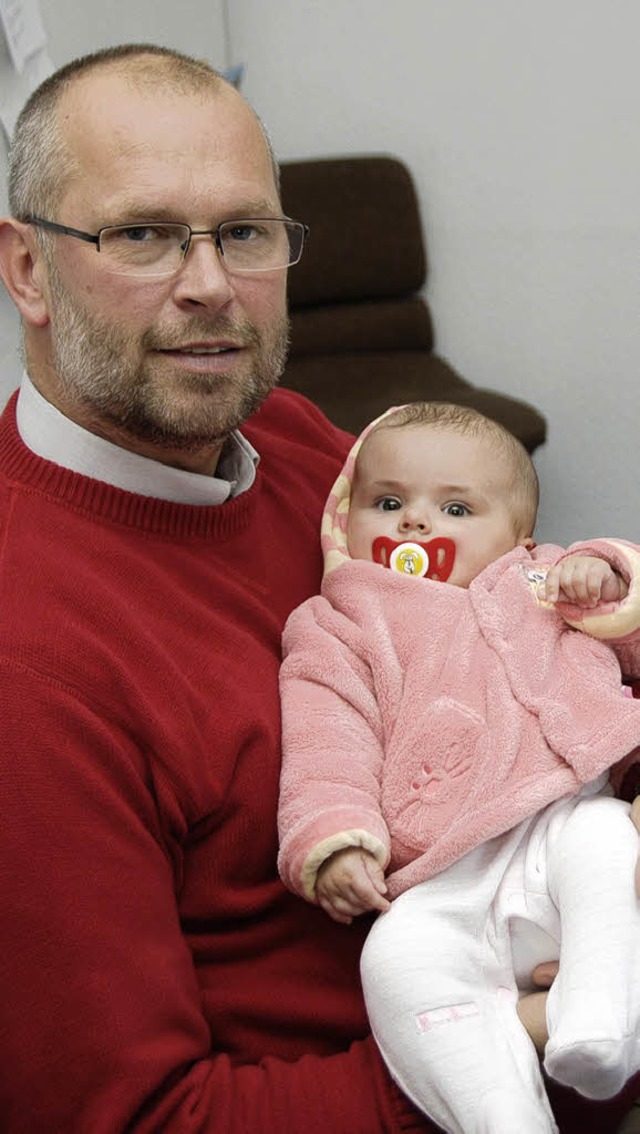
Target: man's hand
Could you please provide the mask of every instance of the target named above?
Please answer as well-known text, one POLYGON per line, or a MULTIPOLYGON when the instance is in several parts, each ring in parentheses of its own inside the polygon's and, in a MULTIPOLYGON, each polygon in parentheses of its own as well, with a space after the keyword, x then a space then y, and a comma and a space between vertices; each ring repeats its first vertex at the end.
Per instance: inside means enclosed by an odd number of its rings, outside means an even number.
POLYGON ((548 1038, 546 1011, 547 991, 529 993, 521 997, 517 1005, 517 1010, 520 1021, 528 1033, 536 1049, 538 1055, 542 1058, 548 1038))
MULTIPOLYGON (((640 835, 640 796, 637 796, 633 802, 631 808, 630 816, 640 835)), ((635 881, 636 885, 636 893, 640 899, 640 857, 636 866, 636 867, 635 881)))
POLYGON ((623 600, 628 595, 628 585, 606 560, 597 557, 572 555, 549 569, 545 580, 538 589, 538 595, 542 600, 553 603, 561 600, 579 605, 585 608, 593 608, 600 602, 614 602, 623 600))
POLYGON ((351 924, 353 916, 375 910, 385 912, 391 905, 384 896, 387 889, 382 868, 371 853, 361 848, 349 847, 335 853, 321 866, 316 883, 316 896, 319 904, 334 920, 343 924, 351 924))

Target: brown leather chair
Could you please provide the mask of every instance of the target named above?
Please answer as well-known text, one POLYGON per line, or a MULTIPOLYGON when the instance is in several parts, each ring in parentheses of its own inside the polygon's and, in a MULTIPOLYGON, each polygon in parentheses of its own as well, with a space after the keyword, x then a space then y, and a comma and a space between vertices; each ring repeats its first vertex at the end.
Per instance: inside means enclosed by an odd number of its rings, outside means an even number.
POLYGON ((373 155, 288 162, 282 164, 282 195, 285 214, 309 224, 311 232, 301 262, 289 272, 289 294, 292 329, 291 353, 281 384, 306 394, 338 425, 356 434, 370 420, 390 406, 416 400, 439 400, 469 405, 507 426, 532 453, 546 438, 546 421, 534 407, 519 399, 490 390, 476 388, 435 353, 431 316, 421 292, 426 279, 427 263, 419 207, 411 175, 405 165, 393 157, 373 155))

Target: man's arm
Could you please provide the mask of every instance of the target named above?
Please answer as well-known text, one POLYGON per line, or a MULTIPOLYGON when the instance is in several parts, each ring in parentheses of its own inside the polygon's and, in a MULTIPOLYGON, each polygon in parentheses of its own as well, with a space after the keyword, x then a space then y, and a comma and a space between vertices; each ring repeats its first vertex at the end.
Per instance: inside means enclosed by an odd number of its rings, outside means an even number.
MULTIPOLYGON (((337 1055, 308 1055, 291 1062, 271 1055, 253 1062, 220 1050, 213 1023, 205 1017, 192 954, 179 924, 177 902, 183 864, 166 842, 166 816, 158 817, 159 786, 150 767, 113 719, 107 722, 71 690, 16 666, 0 676, 0 788, 3 818, 0 827, 0 963, 4 993, 0 1002, 2 1128, 8 1134, 42 1134, 43 1129, 74 1134, 243 1134, 250 1130, 273 1134, 304 1129, 309 1134, 360 1130, 374 1132, 429 1129, 390 1082, 371 1038, 337 1055)), ((238 955, 238 980, 242 979, 242 955, 238 955)))

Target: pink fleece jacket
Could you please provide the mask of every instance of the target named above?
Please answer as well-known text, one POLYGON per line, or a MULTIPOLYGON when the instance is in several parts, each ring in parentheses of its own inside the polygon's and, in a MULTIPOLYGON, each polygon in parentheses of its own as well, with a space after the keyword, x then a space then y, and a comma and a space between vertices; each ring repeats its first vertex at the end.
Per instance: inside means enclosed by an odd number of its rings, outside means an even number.
MULTIPOLYGON (((518 547, 485 570, 467 590, 444 583, 402 576, 368 561, 347 562, 324 578, 322 595, 309 600, 291 615, 285 630, 281 690, 283 702, 283 767, 281 783, 279 868, 286 885, 313 901, 317 869, 335 850, 351 845, 367 847, 388 871, 389 897, 432 876, 482 841, 498 835, 562 796, 571 795, 640 745, 640 701, 622 696, 621 677, 640 678, 640 629, 605 643, 571 627, 558 612, 541 606, 535 598, 535 572, 564 556, 562 549, 547 545, 530 552, 518 547)), ((629 580, 639 577, 640 554, 629 543, 601 540, 572 546, 569 551, 604 556, 629 580)), ((598 611, 600 619, 616 622, 616 609, 598 611)), ((566 617, 580 616, 575 608, 563 607, 566 617)))
POLYGON ((348 462, 329 499, 323 530, 326 567, 321 593, 293 612, 285 629, 281 689, 283 709, 283 762, 279 819, 281 876, 289 887, 313 902, 318 869, 331 854, 345 846, 364 846, 386 868, 389 898, 432 876, 482 842, 505 831, 557 799, 571 795, 619 761, 631 762, 640 743, 640 701, 623 696, 620 683, 640 681, 640 549, 623 540, 597 540, 564 549, 546 544, 530 552, 518 547, 480 573, 467 590, 425 578, 406 577, 371 562, 350 560, 344 539, 351 472, 348 462), (552 609, 535 597, 540 573, 567 554, 600 555, 627 579, 630 587, 626 600, 587 611, 563 603, 552 609))

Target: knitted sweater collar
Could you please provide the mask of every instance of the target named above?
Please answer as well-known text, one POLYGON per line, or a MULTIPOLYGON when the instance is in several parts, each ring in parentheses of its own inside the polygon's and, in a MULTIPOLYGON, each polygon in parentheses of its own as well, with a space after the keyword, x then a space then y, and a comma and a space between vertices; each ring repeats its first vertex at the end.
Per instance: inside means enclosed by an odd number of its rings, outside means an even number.
POLYGON ((223 447, 216 475, 205 475, 166 465, 158 461, 121 447, 89 431, 68 418, 42 396, 24 372, 19 392, 16 410, 16 419, 19 432, 26 445, 39 456, 78 473, 139 495, 145 495, 186 504, 207 505, 224 503, 229 497, 239 495, 253 484, 259 454, 237 430, 231 433, 223 447))
POLYGON ((248 527, 254 513, 259 492, 259 479, 245 492, 221 505, 200 505, 186 504, 140 495, 82 475, 36 455, 22 441, 16 423, 17 394, 13 394, 0 420, 0 470, 7 478, 23 488, 42 493, 56 500, 59 504, 90 515, 93 519, 131 527, 142 533, 151 533, 177 539, 200 538, 229 538, 248 527))

